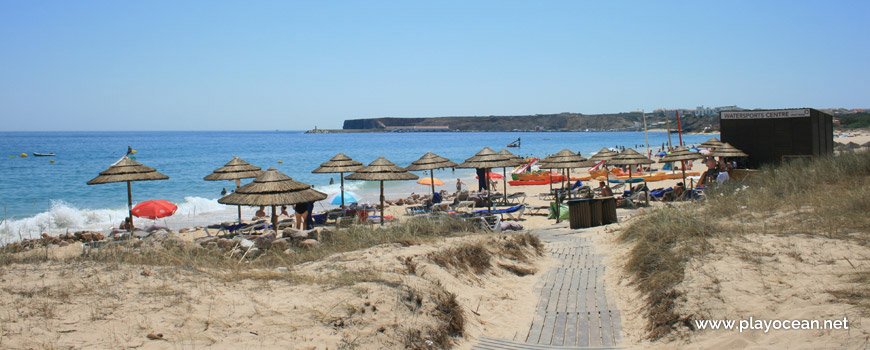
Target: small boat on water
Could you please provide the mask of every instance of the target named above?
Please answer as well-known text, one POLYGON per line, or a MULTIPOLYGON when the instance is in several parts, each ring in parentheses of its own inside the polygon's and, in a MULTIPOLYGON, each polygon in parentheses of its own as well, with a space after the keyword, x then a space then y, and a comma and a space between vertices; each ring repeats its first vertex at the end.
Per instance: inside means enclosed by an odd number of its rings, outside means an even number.
POLYGON ((33 152, 33 156, 40 157, 52 157, 56 155, 52 152, 53 153, 41 153, 33 152))

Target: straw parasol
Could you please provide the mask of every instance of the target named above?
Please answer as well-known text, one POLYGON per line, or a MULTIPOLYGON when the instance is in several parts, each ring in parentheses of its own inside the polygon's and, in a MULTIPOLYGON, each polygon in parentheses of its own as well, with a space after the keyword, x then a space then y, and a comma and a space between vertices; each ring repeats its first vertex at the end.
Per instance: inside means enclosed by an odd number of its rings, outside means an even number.
POLYGON ((727 157, 747 157, 748 155, 740 150, 727 143, 723 143, 723 144, 716 148, 710 151, 710 156, 727 157))
POLYGON ((353 160, 346 155, 340 152, 326 163, 322 163, 320 167, 312 171, 312 173, 339 173, 340 177, 341 207, 344 208, 344 173, 357 171, 363 167, 362 163, 353 160))
POLYGON ((319 201, 328 198, 325 193, 312 189, 310 185, 298 182, 274 168, 270 168, 257 177, 250 183, 240 187, 234 192, 219 199, 218 202, 223 204, 253 206, 271 206, 272 212, 271 220, 273 229, 278 232, 276 206, 289 205, 319 201))
POLYGON ((132 233, 134 228, 132 217, 132 206, 131 183, 133 181, 167 180, 169 177, 156 171, 154 168, 149 168, 125 156, 110 166, 107 170, 100 172, 98 176, 86 183, 91 185, 120 182, 127 182, 128 206, 128 217, 129 223, 128 230, 132 233))
MULTIPOLYGON (((234 180, 238 190, 240 186, 240 180, 247 178, 254 178, 262 174, 263 172, 261 168, 254 166, 241 159, 234 155, 232 160, 224 165, 224 166, 214 170, 212 174, 207 175, 204 180, 209 181, 230 180, 234 180)), ((238 206, 238 211, 239 223, 242 224, 241 210, 241 206, 238 206)))
POLYGON ((431 152, 428 152, 417 160, 411 163, 405 170, 410 171, 416 171, 429 170, 430 176, 430 181, 433 197, 434 200, 435 190, 434 170, 437 169, 457 166, 457 164, 447 159, 431 152))
POLYGON ((659 160, 660 163, 664 163, 680 161, 682 162, 682 167, 681 165, 683 184, 685 185, 685 161, 699 159, 703 158, 704 156, 698 153, 690 151, 690 150, 682 146, 678 146, 668 154, 663 157, 659 160))
POLYGON ((861 146, 866 148, 870 147, 870 142, 867 142, 861 145, 861 146))
POLYGON ((609 171, 607 167, 608 161, 612 159, 618 155, 618 153, 607 148, 603 148, 588 159, 596 163, 604 160, 604 167, 606 180, 609 184, 609 171))
POLYGON ((615 157, 608 162, 615 165, 627 165, 629 169, 629 194, 631 194, 632 166, 642 164, 651 164, 656 162, 648 158, 637 152, 631 148, 627 148, 624 150, 615 157))
POLYGON ((723 142, 714 137, 698 145, 698 147, 711 149, 719 147, 723 145, 723 142))
MULTIPOLYGON (((519 166, 525 164, 525 159, 512 153, 506 149, 503 149, 497 153, 504 156, 506 156, 515 161, 513 167, 519 166)), ((508 179, 506 173, 506 166, 503 170, 503 184, 505 193, 504 200, 504 204, 507 204, 507 187, 506 187, 508 179)))
POLYGON ((862 146, 854 142, 850 142, 846 144, 846 148, 847 147, 854 150, 854 149, 858 149, 862 146))
POLYGON ((363 167, 352 174, 347 176, 348 179, 357 180, 376 181, 380 181, 380 207, 381 217, 380 224, 384 225, 384 181, 409 180, 417 180, 419 177, 398 166, 381 156, 367 166, 363 167))
MULTIPOLYGON (((567 169, 567 180, 569 188, 571 184, 570 179, 570 169, 577 168, 588 167, 594 165, 594 163, 581 156, 577 153, 575 153, 567 149, 563 149, 562 151, 547 157, 540 162, 540 169, 567 169)), ((570 197, 570 191, 569 193, 569 199, 570 197)))
MULTIPOLYGON (((512 167, 518 165, 518 161, 507 155, 498 153, 487 147, 485 147, 473 156, 467 159, 461 164, 456 167, 461 168, 466 168, 485 169, 488 174, 491 168, 499 168, 512 167)), ((486 187, 489 191, 489 180, 487 177, 486 182, 486 187)), ((491 210, 491 199, 490 201, 490 212, 491 210)), ((506 183, 505 185, 505 191, 506 193, 506 183)), ((507 192, 504 196, 507 197, 507 192)))

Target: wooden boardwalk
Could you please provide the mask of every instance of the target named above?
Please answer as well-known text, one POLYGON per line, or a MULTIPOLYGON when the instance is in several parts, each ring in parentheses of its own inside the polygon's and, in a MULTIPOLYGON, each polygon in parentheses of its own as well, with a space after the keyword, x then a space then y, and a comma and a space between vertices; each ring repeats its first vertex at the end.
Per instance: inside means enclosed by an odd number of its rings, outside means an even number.
POLYGON ((510 340, 482 337, 472 349, 604 349, 617 348, 621 341, 621 316, 619 311, 608 298, 603 279, 606 268, 602 263, 602 255, 596 254, 589 238, 581 231, 572 231, 566 228, 558 228, 538 232, 551 255, 558 259, 558 263, 543 275, 536 287, 539 296, 535 316, 529 328, 518 333, 510 340))

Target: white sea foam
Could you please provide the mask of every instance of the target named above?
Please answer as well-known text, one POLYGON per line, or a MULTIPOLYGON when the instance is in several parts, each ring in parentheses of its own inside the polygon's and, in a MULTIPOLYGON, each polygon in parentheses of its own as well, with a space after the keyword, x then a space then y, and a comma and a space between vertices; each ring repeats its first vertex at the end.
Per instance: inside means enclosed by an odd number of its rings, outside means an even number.
MULTIPOLYGON (((42 233, 60 234, 67 231, 88 230, 107 230, 113 227, 117 227, 127 215, 127 208, 103 209, 80 209, 60 200, 53 200, 49 210, 30 217, 6 220, 0 223, 0 243, 16 241, 22 238, 36 238, 42 233)), ((208 214, 219 212, 230 212, 230 207, 218 203, 216 199, 209 199, 198 197, 186 197, 184 202, 176 203, 178 210, 170 219, 175 227, 183 226, 190 222, 200 222, 211 218, 208 214)), ((134 218, 134 224, 140 227, 150 225, 154 220, 134 218)))

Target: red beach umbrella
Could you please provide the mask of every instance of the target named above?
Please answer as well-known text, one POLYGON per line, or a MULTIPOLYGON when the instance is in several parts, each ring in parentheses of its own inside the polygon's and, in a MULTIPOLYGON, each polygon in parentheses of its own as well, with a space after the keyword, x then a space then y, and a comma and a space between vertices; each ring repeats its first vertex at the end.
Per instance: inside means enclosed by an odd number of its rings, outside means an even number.
MULTIPOLYGON (((489 172, 489 178, 492 179, 502 179, 503 177, 503 175, 496 173, 493 172, 489 172)), ((476 178, 478 178, 477 175, 476 178)))
POLYGON ((174 214, 177 209, 177 206, 165 200, 148 200, 140 203, 135 206, 132 211, 133 215, 141 218, 156 219, 170 216, 174 214))

